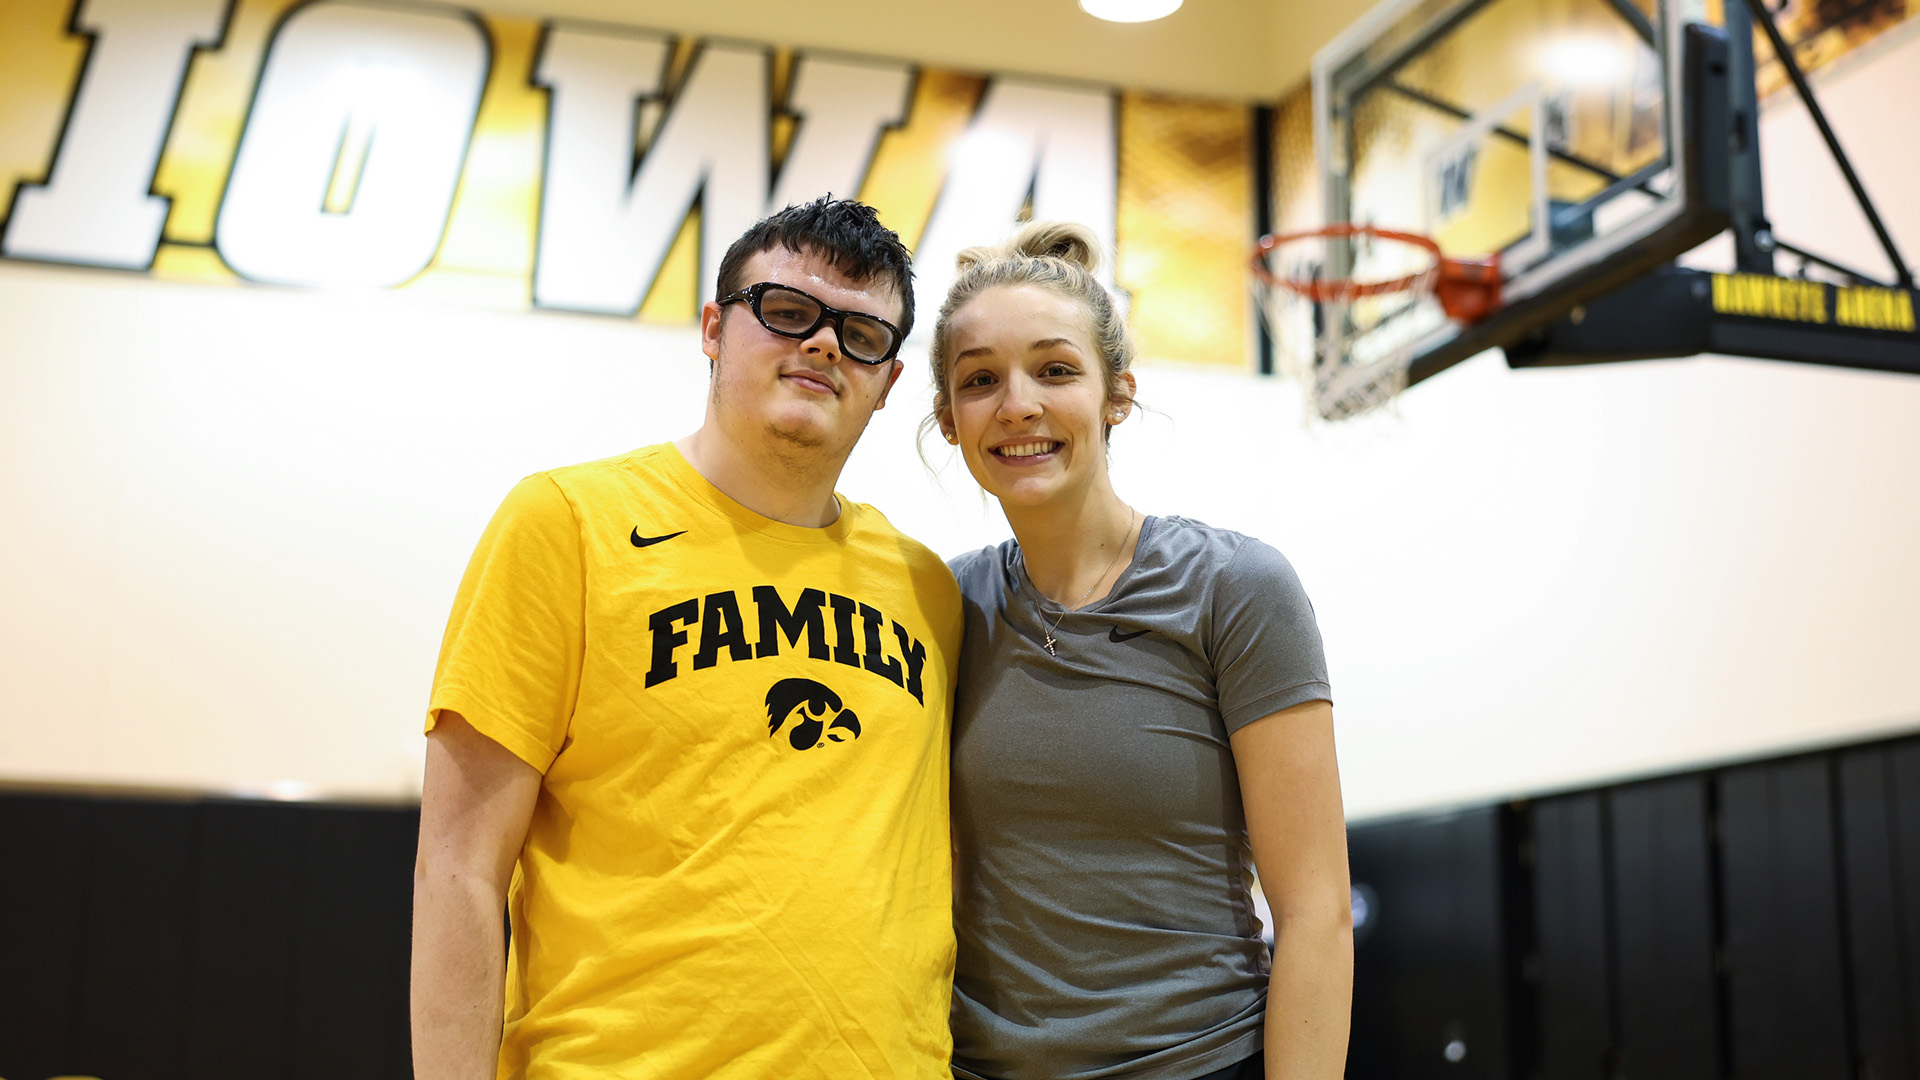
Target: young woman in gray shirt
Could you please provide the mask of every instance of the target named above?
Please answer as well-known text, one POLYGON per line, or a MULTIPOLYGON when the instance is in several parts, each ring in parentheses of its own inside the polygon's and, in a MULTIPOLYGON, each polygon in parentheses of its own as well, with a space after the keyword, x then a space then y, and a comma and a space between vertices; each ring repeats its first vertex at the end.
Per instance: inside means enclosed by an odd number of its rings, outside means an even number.
POLYGON ((954 719, 953 776, 958 954, 953 1002, 954 1074, 965 1080, 1256 1080, 1336 1080, 1343 1072, 1351 994, 1352 952, 1348 871, 1325 660, 1312 610, 1288 561, 1261 541, 1179 517, 1142 516, 1117 496, 1108 473, 1107 440, 1133 407, 1132 344, 1111 296, 1095 276, 1099 251, 1088 229, 1036 222, 1003 247, 969 249, 940 312, 931 351, 937 425, 984 489, 999 498, 1015 539, 953 560, 965 599, 966 637, 954 719), (1255 865, 1277 926, 1270 957, 1248 894, 1255 865))

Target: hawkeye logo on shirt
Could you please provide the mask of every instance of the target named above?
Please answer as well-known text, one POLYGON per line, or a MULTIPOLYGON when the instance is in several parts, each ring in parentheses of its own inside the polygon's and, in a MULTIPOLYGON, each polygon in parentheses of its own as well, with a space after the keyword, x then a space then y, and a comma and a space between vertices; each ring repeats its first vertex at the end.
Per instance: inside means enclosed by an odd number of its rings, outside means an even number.
POLYGON ((778 682, 768 691, 765 701, 769 724, 769 738, 777 734, 789 718, 798 718, 789 735, 789 743, 797 750, 825 747, 822 737, 837 743, 860 736, 861 728, 856 712, 844 707, 839 694, 823 684, 805 678, 788 678, 778 682))
MULTIPOLYGON (((773 585, 760 585, 750 589, 751 622, 736 591, 719 592, 680 601, 648 616, 652 662, 643 682, 650 688, 680 676, 684 649, 692 644, 691 666, 696 671, 716 666, 723 655, 732 663, 777 656, 784 645, 799 651, 804 637, 807 657, 877 673, 924 704, 923 671, 926 659, 925 645, 872 605, 816 588, 804 588, 790 607, 773 585), (827 628, 829 612, 834 630, 830 641, 827 628), (890 629, 891 643, 883 637, 882 629, 890 629), (749 625, 758 633, 749 639, 749 625)), ((789 679, 775 684, 766 698, 772 735, 800 704, 808 704, 812 717, 823 717, 827 709, 849 718, 837 693, 814 681, 789 679)), ((807 725, 821 722, 830 739, 839 721, 804 719, 790 737, 798 749, 804 730, 808 748, 819 742, 823 730, 807 725)), ((857 717, 845 730, 859 736, 857 717)))

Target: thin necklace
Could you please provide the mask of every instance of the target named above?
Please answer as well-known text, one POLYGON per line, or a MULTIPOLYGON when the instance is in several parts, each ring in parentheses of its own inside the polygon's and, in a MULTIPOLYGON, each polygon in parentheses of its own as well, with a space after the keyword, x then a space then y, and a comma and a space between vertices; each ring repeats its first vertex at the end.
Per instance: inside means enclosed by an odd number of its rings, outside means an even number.
POLYGON ((1055 647, 1057 640, 1055 634, 1068 611, 1075 609, 1084 604, 1115 564, 1119 554, 1126 547, 1126 540, 1133 534, 1135 511, 1130 507, 1126 531, 1113 556, 1097 577, 1093 585, 1070 607, 1064 607, 1051 628, 1046 631, 1044 645, 1049 654, 1057 656, 1055 647))

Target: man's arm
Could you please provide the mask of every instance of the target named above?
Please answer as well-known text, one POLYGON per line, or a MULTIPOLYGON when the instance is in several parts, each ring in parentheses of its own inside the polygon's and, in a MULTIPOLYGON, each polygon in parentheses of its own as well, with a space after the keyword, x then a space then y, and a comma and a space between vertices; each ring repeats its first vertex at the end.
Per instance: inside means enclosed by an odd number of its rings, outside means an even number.
POLYGON ((513 866, 524 843, 543 777, 539 771, 469 725, 459 714, 443 709, 428 742, 415 875, 411 972, 411 1024, 414 1068, 417 1080, 493 1080, 503 1022, 505 950, 502 916, 513 866))
POLYGON ((1275 946, 1265 1024, 1265 1067, 1268 1080, 1336 1080, 1343 1075, 1350 1026, 1353 964, 1350 880, 1330 702, 1314 701, 1289 708, 1246 725, 1230 735, 1259 881, 1275 917, 1275 946))

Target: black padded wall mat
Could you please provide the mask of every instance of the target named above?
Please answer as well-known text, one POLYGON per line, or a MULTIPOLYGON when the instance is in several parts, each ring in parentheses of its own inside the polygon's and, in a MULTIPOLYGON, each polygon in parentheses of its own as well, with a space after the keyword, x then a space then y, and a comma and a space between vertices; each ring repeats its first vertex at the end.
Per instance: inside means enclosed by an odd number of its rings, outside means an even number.
POLYGON ((1529 1080, 1920 1080, 1920 740, 1911 737, 1435 815, 1356 825, 1349 830, 1354 880, 1375 910, 1357 935, 1355 1011, 1348 1075, 1355 1080, 1495 1076, 1529 1080), (1451 1062, 1440 1051, 1461 1032, 1464 1052, 1451 1062))
POLYGON ((1368 924, 1356 935, 1355 1006, 1348 1076, 1353 1077, 1499 1078, 1510 1075, 1513 1029, 1507 887, 1504 853, 1511 849, 1507 811, 1496 807, 1350 829, 1349 841, 1354 880, 1371 899, 1368 924))
POLYGON ((90 1075, 105 1080, 223 1080, 227 1078, 409 1078, 406 1000, 411 878, 418 814, 412 809, 256 802, 97 798, 0 793, 0 1051, 0 1077, 17 1080, 90 1075))
POLYGON ((1707 783, 1697 775, 1618 788, 1607 792, 1613 992, 1618 1075, 1655 1080, 1694 1080, 1715 1075, 1719 1053, 1719 989, 1715 974, 1715 893, 1709 829, 1707 783))
POLYGON ((1601 794, 1587 793, 1537 803, 1533 809, 1534 894, 1537 955, 1533 968, 1541 1016, 1540 1056, 1549 1074, 1599 1077, 1611 1074, 1617 1022, 1612 990, 1608 881, 1603 834, 1604 806, 1601 794))
POLYGON ((74 1053, 80 997, 82 944, 88 920, 91 803, 76 799, 0 797, 0 1077, 41 1079, 76 1073, 74 1053))
POLYGON ((1920 741, 1897 746, 1864 748, 1840 754, 1838 764, 1842 883, 1853 988, 1854 1034, 1861 1077, 1920 1077, 1920 741))
MULTIPOLYGON (((1355 1007, 1348 1075, 1353 1080, 1613 1080, 1920 1079, 1920 738, 1907 738, 1440 814, 1358 824, 1349 829, 1354 881, 1370 910, 1356 933, 1355 1007)), ((221 800, 98 798, 0 792, 0 1077, 12 1080, 91 1075, 106 1080, 403 1079, 410 1075, 406 999, 411 874, 417 810, 221 800)))
POLYGON ((1762 1080, 1851 1075, 1846 1022, 1846 983, 1829 762, 1821 757, 1735 768, 1720 777, 1720 825, 1732 1067, 1735 1076, 1762 1080))
POLYGON ((1515 812, 1531 816, 1535 952, 1530 966, 1540 1029, 1538 1069, 1542 1075, 1564 1077, 1694 1078, 1713 1075, 1718 1064, 1712 875, 1709 857, 1705 780, 1694 776, 1537 800, 1515 812))

